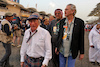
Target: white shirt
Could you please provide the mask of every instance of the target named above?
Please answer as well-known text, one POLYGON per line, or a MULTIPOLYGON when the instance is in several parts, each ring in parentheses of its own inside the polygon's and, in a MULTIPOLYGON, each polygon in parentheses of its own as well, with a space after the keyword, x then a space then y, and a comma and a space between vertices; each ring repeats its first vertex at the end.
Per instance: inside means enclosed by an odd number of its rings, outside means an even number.
MULTIPOLYGON (((45 65, 43 64, 48 65, 49 60, 52 58, 52 54, 51 51, 52 53, 51 48, 51 37, 48 31, 44 29, 39 26, 38 25, 37 31, 32 37, 27 44, 26 42, 28 39, 29 38, 31 29, 30 28, 27 30, 25 32, 23 40, 21 49, 20 53, 21 57, 21 62, 24 62, 24 57, 26 54, 30 57, 34 57, 37 58, 42 56, 43 58, 44 56, 44 60, 42 64, 45 65)), ((34 33, 33 31, 32 35, 34 33)))
POLYGON ((0 24, 0 31, 2 26, 0 22, 0 24))
POLYGON ((100 49, 100 34, 94 29, 95 30, 91 30, 89 34, 89 43, 91 45, 89 46, 94 45, 95 48, 100 49))

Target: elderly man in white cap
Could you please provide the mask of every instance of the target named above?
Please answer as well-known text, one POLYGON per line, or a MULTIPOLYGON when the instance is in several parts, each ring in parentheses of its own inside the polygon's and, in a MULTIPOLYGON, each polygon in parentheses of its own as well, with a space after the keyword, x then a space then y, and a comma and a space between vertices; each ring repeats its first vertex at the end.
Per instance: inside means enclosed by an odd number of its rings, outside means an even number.
POLYGON ((100 23, 97 23, 90 32, 89 35, 89 46, 90 44, 89 53, 89 61, 93 64, 95 65, 95 60, 100 67, 100 23))
POLYGON ((52 56, 51 49, 51 37, 48 31, 44 29, 39 26, 40 22, 39 21, 39 15, 33 14, 29 17, 28 16, 29 24, 30 24, 30 28, 25 31, 24 38, 22 44, 20 53, 21 55, 21 67, 44 67, 48 66, 48 63, 52 56))

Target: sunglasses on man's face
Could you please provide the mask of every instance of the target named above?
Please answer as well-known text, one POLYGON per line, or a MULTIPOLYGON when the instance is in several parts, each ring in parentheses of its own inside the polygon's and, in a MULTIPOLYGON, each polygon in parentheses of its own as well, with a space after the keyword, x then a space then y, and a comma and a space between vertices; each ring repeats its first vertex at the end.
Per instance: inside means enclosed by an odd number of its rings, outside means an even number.
POLYGON ((62 13, 55 13, 55 15, 59 14, 58 15, 62 13))

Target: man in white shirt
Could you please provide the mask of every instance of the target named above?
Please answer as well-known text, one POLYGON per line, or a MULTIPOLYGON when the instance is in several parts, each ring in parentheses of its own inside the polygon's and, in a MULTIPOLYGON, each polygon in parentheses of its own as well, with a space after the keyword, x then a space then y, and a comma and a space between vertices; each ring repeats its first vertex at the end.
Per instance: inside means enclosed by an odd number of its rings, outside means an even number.
POLYGON ((93 65, 98 64, 100 67, 100 23, 97 23, 92 29, 89 34, 89 47, 90 45, 89 50, 89 60, 93 65), (96 62, 97 62, 97 63, 96 64, 96 62))
POLYGON ((47 31, 39 26, 40 22, 39 21, 39 13, 38 15, 34 14, 32 14, 29 18, 28 16, 29 24, 30 24, 30 28, 27 30, 25 32, 23 40, 21 49, 20 53, 21 57, 21 67, 44 67, 48 66, 48 63, 52 56, 51 49, 51 37, 48 31, 47 31))

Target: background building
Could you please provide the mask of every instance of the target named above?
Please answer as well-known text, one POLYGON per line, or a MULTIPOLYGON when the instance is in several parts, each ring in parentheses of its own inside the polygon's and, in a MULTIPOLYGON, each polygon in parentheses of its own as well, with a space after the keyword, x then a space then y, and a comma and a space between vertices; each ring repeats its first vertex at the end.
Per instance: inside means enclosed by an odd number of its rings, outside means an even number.
POLYGON ((9 0, 12 1, 19 3, 19 0, 9 0))
POLYGON ((32 12, 31 12, 26 8, 24 8, 24 6, 20 4, 19 5, 19 0, 0 0, 0 19, 2 19, 2 18, 6 12, 16 13, 18 17, 19 16, 21 18, 25 17, 29 17, 32 12))
MULTIPOLYGON (((32 13, 37 12, 38 12, 36 8, 30 7, 26 8, 18 2, 21 0, 0 0, 0 19, 3 19, 4 14, 7 12, 16 13, 18 17, 19 16, 22 20, 22 18, 26 18, 29 17, 32 13)), ((49 15, 44 12, 46 11, 39 11, 40 15, 46 16, 47 14, 49 17, 50 13, 49 15)))

